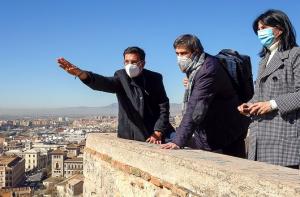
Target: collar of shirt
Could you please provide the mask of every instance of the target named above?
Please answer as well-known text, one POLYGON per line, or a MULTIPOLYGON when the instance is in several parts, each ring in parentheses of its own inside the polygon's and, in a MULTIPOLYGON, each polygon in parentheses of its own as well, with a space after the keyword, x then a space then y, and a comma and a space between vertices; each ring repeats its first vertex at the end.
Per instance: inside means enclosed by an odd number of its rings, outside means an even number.
POLYGON ((267 66, 272 58, 276 52, 278 48, 279 42, 278 40, 277 42, 276 42, 269 47, 270 52, 271 52, 268 60, 266 66, 267 66))

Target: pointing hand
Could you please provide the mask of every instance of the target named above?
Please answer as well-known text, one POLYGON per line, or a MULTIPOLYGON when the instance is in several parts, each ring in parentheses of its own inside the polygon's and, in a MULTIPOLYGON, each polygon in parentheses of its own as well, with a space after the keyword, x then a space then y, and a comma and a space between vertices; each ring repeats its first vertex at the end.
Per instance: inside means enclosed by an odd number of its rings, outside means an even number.
POLYGON ((70 74, 76 76, 78 76, 79 77, 82 73, 83 75, 84 71, 80 69, 68 61, 63 58, 58 58, 57 61, 60 67, 62 68, 70 74))

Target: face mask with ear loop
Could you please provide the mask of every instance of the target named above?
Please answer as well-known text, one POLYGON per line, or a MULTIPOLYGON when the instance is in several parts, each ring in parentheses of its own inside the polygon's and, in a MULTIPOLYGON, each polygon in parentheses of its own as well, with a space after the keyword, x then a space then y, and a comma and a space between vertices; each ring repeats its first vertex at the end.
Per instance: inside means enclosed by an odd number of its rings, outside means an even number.
POLYGON ((185 72, 187 68, 192 62, 192 61, 189 57, 183 56, 177 56, 177 62, 181 71, 184 72, 185 72))
POLYGON ((258 37, 260 40, 260 41, 263 45, 264 46, 268 48, 269 47, 272 45, 275 39, 274 33, 273 32, 273 28, 265 28, 267 29, 258 30, 257 33, 258 37))
POLYGON ((136 65, 138 64, 128 64, 126 65, 125 66, 125 70, 127 74, 130 78, 133 78, 137 76, 141 73, 142 70, 143 69, 138 66, 136 65))

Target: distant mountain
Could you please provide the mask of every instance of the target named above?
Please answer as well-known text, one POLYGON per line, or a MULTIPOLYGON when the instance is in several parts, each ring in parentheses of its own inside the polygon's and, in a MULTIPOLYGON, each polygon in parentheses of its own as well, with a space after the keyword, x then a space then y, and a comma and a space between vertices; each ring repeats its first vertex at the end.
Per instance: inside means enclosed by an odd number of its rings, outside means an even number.
MULTIPOLYGON (((77 107, 55 108, 48 108, 16 109, 4 108, 0 108, 0 119, 7 119, 22 118, 26 117, 30 118, 43 117, 52 117, 65 116, 72 117, 91 116, 112 115, 116 116, 118 113, 118 103, 114 103, 109 105, 100 107, 77 107)), ((179 114, 181 111, 181 104, 172 103, 170 107, 170 111, 171 115, 179 114)))

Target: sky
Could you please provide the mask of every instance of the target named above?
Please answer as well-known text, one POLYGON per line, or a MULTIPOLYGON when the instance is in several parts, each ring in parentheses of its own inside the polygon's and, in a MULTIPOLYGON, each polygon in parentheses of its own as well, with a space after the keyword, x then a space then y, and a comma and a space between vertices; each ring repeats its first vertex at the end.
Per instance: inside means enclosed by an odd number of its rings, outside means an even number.
POLYGON ((258 53, 262 47, 252 29, 252 23, 257 16, 268 9, 280 9, 288 15, 297 33, 300 33, 300 22, 299 17, 300 1, 294 0, 251 0, 245 1, 223 0, 192 0, 188 1, 172 0, 112 0, 108 1, 84 0, 25 0, 0 0, 0 108, 47 108, 89 106, 103 106, 117 102, 115 95, 92 90, 75 78, 63 71, 56 62, 57 57, 63 57, 82 69, 90 71, 106 76, 112 76, 116 70, 123 68, 123 50, 129 46, 138 46, 144 49, 146 53, 146 68, 162 74, 166 91, 171 103, 182 103, 184 88, 182 82, 184 75, 179 69, 176 62, 176 56, 172 44, 179 35, 188 33, 196 35, 201 41, 206 52, 213 55, 217 54, 221 49, 228 48, 234 49, 251 57, 254 77, 256 77, 259 58, 258 53))

